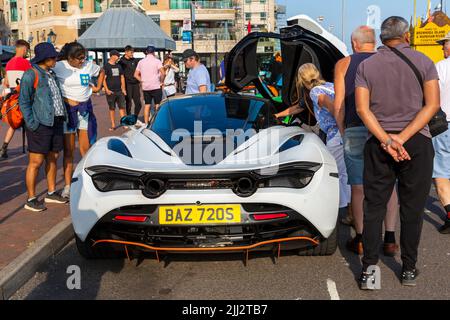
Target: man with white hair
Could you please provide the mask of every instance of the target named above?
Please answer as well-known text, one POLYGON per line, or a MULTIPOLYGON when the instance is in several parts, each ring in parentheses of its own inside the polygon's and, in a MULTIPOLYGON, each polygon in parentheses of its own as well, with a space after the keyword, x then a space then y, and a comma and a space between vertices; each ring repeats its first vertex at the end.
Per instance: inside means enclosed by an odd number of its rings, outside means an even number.
MULTIPOLYGON (((375 50, 376 42, 374 29, 368 26, 360 26, 353 32, 351 37, 352 47, 354 54, 337 62, 335 69, 335 95, 334 106, 336 114, 335 115, 341 134, 344 138, 344 157, 348 175, 348 184, 351 185, 351 211, 354 217, 348 216, 340 221, 344 224, 351 224, 355 226, 356 236, 347 242, 347 248, 354 253, 363 254, 362 236, 363 228, 363 202, 364 198, 363 181, 363 175, 364 161, 363 156, 364 146, 368 138, 368 131, 356 112, 355 91, 355 82, 357 69, 361 63, 375 54, 375 50)), ((387 212, 385 220, 385 231, 383 251, 386 256, 394 256, 398 250, 398 246, 395 239, 395 228, 398 215, 398 200, 395 188, 388 204, 387 212)))
POLYGON ((409 23, 402 17, 392 16, 382 23, 380 36, 384 46, 380 47, 375 55, 361 63, 358 68, 355 83, 356 111, 372 135, 364 147, 364 225, 363 236, 364 256, 362 260, 363 268, 360 280, 361 289, 378 289, 372 283, 377 283, 376 277, 380 276, 376 265, 379 259, 379 247, 381 240, 382 222, 386 214, 386 207, 397 181, 400 204, 401 230, 400 241, 403 268, 400 279, 403 285, 415 287, 418 274, 416 267, 425 206, 431 186, 432 180, 434 151, 428 124, 434 115, 439 111, 440 101, 438 74, 434 63, 423 54, 410 48, 409 23))
MULTIPOLYGON (((433 175, 438 195, 446 213, 446 220, 444 225, 438 230, 443 234, 450 234, 450 151, 450 129, 445 132, 433 138, 433 144, 435 152, 433 175)), ((446 36, 446 37, 437 42, 443 46, 443 51, 445 59, 437 63, 436 67, 439 75, 440 92, 441 102, 441 107, 447 115, 447 121, 450 122, 450 31, 446 36)))

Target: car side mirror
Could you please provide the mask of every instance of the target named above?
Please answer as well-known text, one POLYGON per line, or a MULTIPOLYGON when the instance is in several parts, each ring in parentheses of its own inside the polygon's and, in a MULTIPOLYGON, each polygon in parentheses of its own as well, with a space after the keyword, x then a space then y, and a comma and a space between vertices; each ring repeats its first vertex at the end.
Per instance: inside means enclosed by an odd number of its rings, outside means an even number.
POLYGON ((125 116, 120 119, 120 125, 123 126, 131 126, 136 124, 137 122, 138 117, 135 115, 127 115, 129 116, 125 116))

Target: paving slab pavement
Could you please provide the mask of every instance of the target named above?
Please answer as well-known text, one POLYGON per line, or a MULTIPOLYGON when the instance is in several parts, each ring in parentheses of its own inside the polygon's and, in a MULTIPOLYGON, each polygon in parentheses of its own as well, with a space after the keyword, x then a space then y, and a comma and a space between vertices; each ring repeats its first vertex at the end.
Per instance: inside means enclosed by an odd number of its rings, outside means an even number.
MULTIPOLYGON (((18 129, 10 143, 8 150, 9 159, 0 161, 0 273, 12 262, 27 251, 31 252, 36 249, 36 243, 51 230, 65 219, 69 219, 69 205, 47 204, 47 210, 40 212, 32 212, 22 208, 27 198, 25 178, 28 156, 22 152, 22 130, 18 129)), ((122 132, 112 132, 108 130, 110 123, 107 104, 104 96, 93 95, 94 111, 96 115, 98 124, 98 137, 120 134, 122 132)), ((41 200, 47 190, 44 167, 40 171, 36 191, 41 200)), ((62 152, 58 160, 57 189, 63 188, 62 152)), ((0 142, 2 143, 8 128, 6 124, 0 121, 0 142)), ((75 164, 81 159, 77 150, 75 156, 75 164)), ((117 118, 117 122, 120 116, 116 110, 117 118)))

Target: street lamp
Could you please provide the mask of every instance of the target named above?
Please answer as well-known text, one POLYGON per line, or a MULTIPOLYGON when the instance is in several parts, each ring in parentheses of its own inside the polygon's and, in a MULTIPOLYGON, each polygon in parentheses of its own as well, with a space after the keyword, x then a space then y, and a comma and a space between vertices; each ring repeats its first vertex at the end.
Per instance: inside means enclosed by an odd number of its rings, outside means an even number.
POLYGON ((53 30, 50 30, 50 31, 47 36, 47 42, 51 42, 54 45, 56 41, 57 34, 54 33, 53 30))

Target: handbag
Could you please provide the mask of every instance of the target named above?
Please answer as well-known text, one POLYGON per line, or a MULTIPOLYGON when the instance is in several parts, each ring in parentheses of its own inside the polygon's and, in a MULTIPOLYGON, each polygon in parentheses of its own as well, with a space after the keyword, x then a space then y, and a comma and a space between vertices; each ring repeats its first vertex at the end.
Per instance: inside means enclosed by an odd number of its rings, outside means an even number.
MULTIPOLYGON (((448 129, 447 114, 439 107, 439 111, 433 116, 428 125, 429 126, 430 134, 435 137, 442 133, 447 131, 448 129)), ((415 75, 421 86, 423 93, 424 91, 424 83, 421 75, 419 71, 415 65, 402 53, 397 49, 393 47, 387 47, 390 49, 405 62, 406 62, 413 71, 415 75)), ((422 104, 425 105, 425 99, 422 104)))

